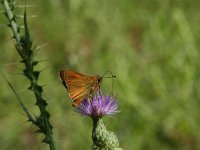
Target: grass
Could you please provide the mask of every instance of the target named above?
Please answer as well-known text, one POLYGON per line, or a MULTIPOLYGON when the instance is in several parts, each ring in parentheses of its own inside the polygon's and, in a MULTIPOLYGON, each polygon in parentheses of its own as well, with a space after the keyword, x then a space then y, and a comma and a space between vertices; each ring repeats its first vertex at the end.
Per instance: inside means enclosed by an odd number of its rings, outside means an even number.
MULTIPOLYGON (((109 128, 116 132, 120 140, 120 145, 125 149, 135 150, 148 149, 152 150, 159 149, 185 149, 187 150, 200 148, 199 140, 200 134, 198 129, 199 119, 199 104, 200 95, 198 91, 200 81, 199 78, 199 51, 200 45, 198 42, 200 39, 198 22, 200 22, 199 13, 200 2, 198 0, 190 2, 186 0, 180 1, 179 0, 162 2, 157 0, 145 1, 134 1, 128 0, 124 1, 116 0, 98 2, 90 0, 86 1, 73 0, 64 2, 58 1, 39 1, 29 2, 37 5, 37 8, 28 8, 28 15, 36 14, 37 18, 28 18, 30 24, 30 28, 34 44, 39 45, 43 43, 49 43, 42 50, 38 51, 38 56, 39 60, 50 59, 38 65, 38 69, 48 68, 42 72, 39 82, 44 85, 44 94, 49 104, 47 109, 53 114, 51 120, 54 127, 54 134, 60 149, 88 149, 91 143, 91 123, 89 119, 84 119, 73 112, 65 90, 59 80, 58 75, 59 70, 66 68, 71 68, 77 71, 92 75, 101 74, 110 69, 117 77, 114 81, 114 89, 119 95, 121 113, 113 118, 106 118, 105 122, 109 128)), ((18 149, 22 150, 31 145, 31 149, 49 149, 39 142, 43 138, 33 133, 35 128, 27 123, 20 107, 15 99, 16 99, 1 77, 0 82, 1 93, 0 96, 1 120, 0 131, 0 144, 3 150, 10 149, 18 149)), ((28 82, 20 75, 12 74, 21 72, 20 65, 11 63, 18 63, 20 59, 15 52, 9 29, 1 27, 0 32, 1 53, 0 58, 1 70, 18 91, 19 96, 24 98, 24 102, 28 105, 29 109, 34 111, 36 115, 38 111, 34 106, 34 101, 30 98, 30 94, 26 89, 28 82)), ((109 91, 111 87, 111 80, 106 79, 102 82, 105 90, 109 91)), ((3 14, 0 17, 0 24, 6 24, 3 14)))

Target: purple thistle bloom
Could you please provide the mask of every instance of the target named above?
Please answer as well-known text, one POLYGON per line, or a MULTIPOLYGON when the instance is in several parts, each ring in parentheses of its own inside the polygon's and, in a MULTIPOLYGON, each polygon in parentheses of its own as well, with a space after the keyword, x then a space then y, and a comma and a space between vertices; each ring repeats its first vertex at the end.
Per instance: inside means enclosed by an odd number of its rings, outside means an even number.
POLYGON ((91 101, 89 98, 81 102, 75 109, 75 111, 85 116, 89 116, 93 118, 96 117, 103 117, 105 115, 111 115, 116 113, 120 111, 116 109, 119 107, 119 103, 113 98, 114 97, 101 95, 97 95, 93 97, 91 101))

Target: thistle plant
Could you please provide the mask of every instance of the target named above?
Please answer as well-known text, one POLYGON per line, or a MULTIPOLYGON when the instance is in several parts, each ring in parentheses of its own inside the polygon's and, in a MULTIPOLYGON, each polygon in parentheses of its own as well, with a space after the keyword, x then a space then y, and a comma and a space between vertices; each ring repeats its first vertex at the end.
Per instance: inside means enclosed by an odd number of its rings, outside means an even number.
MULTIPOLYGON (((24 28, 24 34, 20 33, 19 26, 16 22, 16 18, 13 12, 15 5, 11 1, 5 0, 0 0, 3 6, 5 11, 4 13, 9 23, 8 27, 12 28, 13 34, 13 38, 15 41, 15 46, 22 60, 21 61, 24 65, 23 75, 30 80, 30 86, 27 88, 32 91, 35 97, 36 101, 35 105, 39 108, 40 114, 37 116, 33 116, 26 107, 23 103, 21 99, 18 95, 13 86, 5 77, 5 79, 12 90, 16 96, 29 121, 38 127, 37 133, 41 133, 46 137, 41 141, 48 144, 51 150, 56 150, 55 144, 53 138, 52 126, 49 120, 50 116, 46 109, 47 104, 46 100, 42 97, 43 88, 38 83, 40 72, 35 70, 35 66, 39 63, 33 56, 35 52, 33 47, 28 25, 26 11, 25 9, 23 17, 24 18, 23 22, 24 28)), ((90 98, 86 99, 75 108, 75 111, 85 116, 89 116, 93 121, 92 136, 93 143, 92 146, 92 150, 103 150, 101 149, 110 150, 121 150, 117 137, 112 131, 108 131, 103 121, 103 117, 107 115, 112 115, 120 111, 118 109, 119 104, 114 97, 110 96, 106 96, 102 94, 98 94, 90 98)))
POLYGON ((112 131, 108 131, 103 121, 103 117, 107 115, 112 115, 120 111, 118 109, 119 103, 113 97, 109 95, 98 94, 91 98, 89 98, 81 102, 75 109, 75 111, 83 115, 84 116, 88 116, 92 119, 93 123, 92 136, 93 143, 92 146, 92 150, 103 150, 101 149, 110 150, 123 150, 119 147, 119 143, 116 135, 112 131))
POLYGON ((53 138, 52 126, 49 121, 50 115, 47 111, 46 109, 47 103, 45 99, 44 99, 42 95, 43 89, 38 83, 39 75, 40 75, 40 71, 35 71, 35 67, 39 62, 33 58, 34 53, 34 49, 32 45, 32 42, 28 26, 27 20, 26 9, 24 12, 23 18, 24 18, 23 22, 24 28, 24 35, 20 32, 18 24, 16 22, 16 18, 13 12, 13 11, 15 7, 14 3, 11 2, 13 1, 1 0, 1 2, 3 6, 5 11, 4 13, 9 23, 8 27, 12 28, 13 34, 13 38, 15 41, 15 46, 22 60, 21 61, 24 65, 23 75, 27 78, 28 78, 30 82, 30 86, 27 88, 32 91, 34 96, 35 96, 36 101, 35 105, 39 108, 40 114, 34 118, 31 114, 20 99, 11 83, 7 81, 8 84, 11 88, 17 97, 22 107, 25 112, 29 122, 31 122, 36 126, 38 127, 37 133, 41 133, 45 136, 43 140, 41 141, 48 144, 51 150, 55 150, 55 144, 53 138))

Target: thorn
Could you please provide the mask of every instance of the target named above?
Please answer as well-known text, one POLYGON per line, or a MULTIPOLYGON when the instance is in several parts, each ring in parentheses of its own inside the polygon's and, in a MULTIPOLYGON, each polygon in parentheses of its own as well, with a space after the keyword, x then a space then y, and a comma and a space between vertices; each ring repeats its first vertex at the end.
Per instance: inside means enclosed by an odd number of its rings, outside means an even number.
POLYGON ((27 91, 27 88, 22 89, 18 90, 17 89, 16 93, 23 93, 27 91))
POLYGON ((32 64, 32 66, 34 66, 38 64, 38 61, 33 61, 32 64))
POLYGON ((50 60, 50 58, 46 58, 48 59, 40 60, 37 61, 38 63, 50 60))
POLYGON ((39 129, 34 132, 36 133, 42 133, 42 131, 43 130, 39 129))
POLYGON ((42 72, 49 68, 49 66, 46 67, 40 70, 40 72, 42 72))
POLYGON ((46 46, 47 45, 49 44, 47 43, 45 43, 41 45, 36 47, 34 50, 38 50, 41 49, 41 48, 46 46))
POLYGON ((14 72, 15 73, 11 72, 13 73, 9 72, 5 72, 12 75, 20 75, 20 76, 24 74, 20 73, 14 72))
POLYGON ((36 60, 39 58, 42 52, 42 51, 39 50, 43 48, 43 47, 47 47, 45 46, 49 44, 47 43, 45 43, 41 45, 33 48, 33 51, 36 52, 34 58, 36 60))
POLYGON ((47 143, 51 142, 50 141, 49 138, 45 137, 42 141, 42 142, 47 143))
POLYGON ((13 62, 11 63, 1 64, 0 67, 8 66, 20 64, 20 62, 13 62))
POLYGON ((24 26, 21 26, 18 28, 23 29, 24 29, 24 26))
MULTIPOLYGON (((16 18, 22 18, 23 20, 24 16, 22 15, 15 15, 16 18)), ((26 17, 28 18, 36 18, 38 16, 36 15, 32 15, 30 16, 26 17)))
POLYGON ((15 8, 24 8, 27 7, 25 8, 30 8, 39 7, 36 5, 15 5, 15 8))
POLYGON ((36 18, 38 16, 36 15, 32 15, 27 18, 36 18))
POLYGON ((19 103, 26 114, 28 118, 32 120, 32 122, 35 122, 32 116, 29 112, 28 109, 27 109, 19 96, 11 83, 7 80, 5 76, 1 73, 2 76, 8 85, 9 86, 16 97, 19 103))
POLYGON ((24 18, 24 16, 22 15, 15 15, 16 18, 24 18))
MULTIPOLYGON (((39 86, 43 87, 42 88, 46 87, 48 84, 44 84, 39 86)), ((46 101, 47 101, 47 100, 46 99, 46 101)))

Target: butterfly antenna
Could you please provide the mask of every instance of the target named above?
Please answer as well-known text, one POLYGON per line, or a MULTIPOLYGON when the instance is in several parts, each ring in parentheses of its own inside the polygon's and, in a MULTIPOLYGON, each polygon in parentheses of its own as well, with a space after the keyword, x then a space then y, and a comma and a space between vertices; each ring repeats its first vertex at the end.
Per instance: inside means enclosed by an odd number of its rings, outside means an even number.
POLYGON ((113 78, 117 77, 111 73, 113 72, 109 71, 107 71, 103 74, 102 78, 112 78, 111 91, 111 96, 113 93, 113 89, 114 85, 113 78), (106 74, 109 73, 111 74, 111 77, 105 77, 105 73, 106 74))
POLYGON ((109 71, 107 71, 103 74, 102 78, 115 78, 116 76, 111 73, 113 72, 109 71), (106 74, 109 73, 111 74, 111 77, 105 77, 105 73, 106 74))
POLYGON ((112 82, 111 87, 112 85, 111 90, 111 95, 113 95, 113 92, 114 82, 112 77, 112 82))

